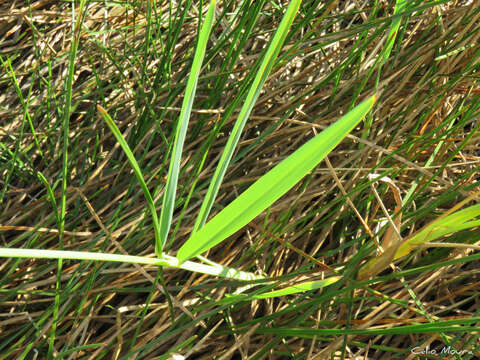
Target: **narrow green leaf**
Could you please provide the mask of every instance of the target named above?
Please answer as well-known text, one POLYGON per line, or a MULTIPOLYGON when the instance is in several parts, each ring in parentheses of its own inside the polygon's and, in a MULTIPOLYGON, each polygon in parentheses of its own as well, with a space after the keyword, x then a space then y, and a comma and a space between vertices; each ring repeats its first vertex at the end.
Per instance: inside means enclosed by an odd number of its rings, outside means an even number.
MULTIPOLYGON (((256 299, 258 300, 284 296, 294 294, 301 293, 309 291, 326 287, 340 280, 341 276, 336 276, 326 279, 318 281, 311 281, 300 283, 278 290, 269 291, 264 293, 259 294, 251 293, 253 294, 237 293, 238 289, 234 294, 226 294, 224 298, 219 301, 219 304, 225 305, 226 304, 232 304, 244 301, 250 301, 256 299)), ((254 285, 248 285, 242 289, 247 289, 262 284, 258 283, 254 285)), ((273 284, 271 282, 266 288, 271 289, 273 284)))
POLYGON ((397 259, 409 253, 420 245, 433 241, 445 235, 474 227, 480 226, 480 220, 472 220, 480 215, 480 203, 455 212, 438 221, 435 221, 428 225, 420 232, 403 242, 399 247, 395 254, 394 259, 397 259))
POLYGON ((384 253, 369 260, 360 270, 357 277, 360 282, 376 275, 385 269, 393 261, 407 255, 421 245, 428 243, 445 235, 463 230, 480 226, 480 220, 474 219, 480 215, 480 203, 461 210, 455 211, 448 215, 447 214, 427 225, 421 230, 409 238, 406 239, 401 243, 386 249, 384 253))
POLYGON ((285 39, 292 24, 302 0, 296 0, 291 2, 276 32, 271 41, 248 93, 228 140, 211 181, 200 210, 192 233, 194 233, 205 224, 221 184, 237 145, 246 122, 251 112, 265 82, 283 45, 285 39))
MULTIPOLYGON (((151 215, 154 229, 154 233, 156 242, 160 242, 160 230, 158 218, 153 199, 144 180, 142 172, 128 144, 118 128, 108 113, 104 108, 97 104, 97 109, 99 113, 105 121, 109 127, 113 134, 125 153, 129 162, 140 185, 147 203, 148 208, 151 215)), ((157 256, 160 257, 162 255, 157 253, 157 256)))
POLYGON ((178 252, 179 261, 184 261, 201 253, 211 248, 242 228, 289 190, 320 162, 363 118, 372 107, 376 100, 376 95, 373 95, 318 135, 303 145, 292 154, 259 179, 203 227, 191 236, 178 252))
POLYGON ((278 290, 272 291, 267 293, 255 295, 251 298, 256 299, 264 299, 283 296, 300 293, 322 288, 330 285, 338 281, 340 279, 339 275, 334 277, 331 277, 323 280, 317 281, 313 281, 305 282, 294 285, 278 290))
MULTIPOLYGON (((29 96, 28 96, 26 100, 24 97, 13 68, 12 67, 11 60, 8 56, 7 58, 6 64, 0 56, 0 60, 3 66, 7 68, 10 73, 11 79, 13 84, 19 100, 24 110, 24 116, 27 120, 30 127, 35 145, 43 161, 45 161, 43 151, 42 151, 30 113, 28 109, 29 104, 29 96)), ((30 85, 29 94, 30 96, 30 92, 34 82, 32 80, 32 84, 30 85)))
POLYGON ((175 204, 176 190, 178 182, 182 152, 192 108, 202 63, 204 58, 206 47, 214 19, 216 1, 212 0, 206 15, 205 20, 200 29, 199 38, 186 88, 179 119, 177 126, 169 169, 166 182, 160 218, 160 238, 156 240, 155 248, 158 256, 162 253, 162 250, 166 242, 170 228, 175 204))
POLYGON ((47 190, 48 197, 50 201, 55 212, 55 215, 57 222, 58 227, 61 221, 57 209, 57 205, 54 193, 48 181, 43 174, 39 171, 37 171, 36 174, 39 180, 43 183, 47 190))
MULTIPOLYGON (((385 64, 389 57, 395 41, 395 39, 402 21, 402 17, 394 17, 391 24, 389 34, 387 38, 387 43, 383 54, 382 65, 385 64)), ((402 12, 406 7, 406 0, 397 0, 395 5, 394 12, 394 16, 402 12)))
MULTIPOLYGON (((480 321, 480 317, 469 317, 451 320, 437 321, 434 323, 430 323, 401 326, 396 326, 389 328, 375 328, 363 329, 341 328, 324 328, 320 329, 312 328, 281 328, 275 327, 271 328, 261 327, 256 330, 256 334, 273 334, 277 336, 310 338, 314 336, 330 336, 361 335, 368 336, 379 335, 383 336, 390 335, 404 335, 433 333, 438 335, 441 332, 451 332, 470 333, 473 331, 480 331, 480 327, 472 326, 480 321)), ((440 354, 436 353, 438 357, 441 358, 440 354)))

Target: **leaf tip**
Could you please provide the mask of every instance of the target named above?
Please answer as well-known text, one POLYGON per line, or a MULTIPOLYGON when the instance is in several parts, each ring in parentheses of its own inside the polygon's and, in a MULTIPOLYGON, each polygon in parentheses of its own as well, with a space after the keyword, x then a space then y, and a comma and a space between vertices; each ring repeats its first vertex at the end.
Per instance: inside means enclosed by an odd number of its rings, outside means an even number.
POLYGON ((101 105, 97 104, 96 107, 98 112, 103 116, 106 114, 107 114, 107 112, 101 105))

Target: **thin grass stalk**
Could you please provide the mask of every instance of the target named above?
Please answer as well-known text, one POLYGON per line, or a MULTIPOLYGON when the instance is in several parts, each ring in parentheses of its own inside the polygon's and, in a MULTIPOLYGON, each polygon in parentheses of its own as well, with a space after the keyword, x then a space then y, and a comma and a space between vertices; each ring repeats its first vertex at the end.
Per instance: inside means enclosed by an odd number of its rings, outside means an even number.
POLYGON ((143 192, 147 205, 149 211, 152 219, 154 230, 155 241, 157 242, 161 240, 159 222, 154 202, 144 178, 143 174, 137 161, 136 160, 134 155, 125 139, 113 120, 105 109, 101 106, 97 104, 97 110, 104 120, 125 153, 143 192))
MULTIPOLYGON (((63 249, 63 245, 66 211, 66 194, 68 178, 68 156, 69 134, 69 123, 71 110, 73 81, 75 70, 75 62, 80 39, 81 25, 83 20, 84 10, 86 4, 86 0, 81 0, 79 7, 79 13, 73 30, 69 60, 69 64, 67 76, 65 83, 65 104, 63 112, 63 119, 62 123, 63 135, 63 150, 62 177, 61 196, 59 234, 59 248, 63 249)), ((54 345, 60 301, 60 291, 62 267, 62 262, 59 258, 57 269, 57 276, 55 298, 53 313, 52 327, 50 333, 48 353, 48 358, 51 358, 54 350, 54 345)), ((75 5, 72 1, 72 12, 75 13, 75 5)))
POLYGON ((193 272, 216 276, 234 280, 245 281, 264 280, 263 276, 256 275, 252 273, 239 270, 220 265, 209 265, 187 261, 182 263, 175 257, 164 254, 161 258, 103 253, 78 251, 56 250, 33 249, 11 248, 0 248, 0 257, 7 258, 29 258, 69 260, 98 261, 102 261, 126 263, 133 263, 145 265, 163 266, 168 267, 181 269, 193 272))

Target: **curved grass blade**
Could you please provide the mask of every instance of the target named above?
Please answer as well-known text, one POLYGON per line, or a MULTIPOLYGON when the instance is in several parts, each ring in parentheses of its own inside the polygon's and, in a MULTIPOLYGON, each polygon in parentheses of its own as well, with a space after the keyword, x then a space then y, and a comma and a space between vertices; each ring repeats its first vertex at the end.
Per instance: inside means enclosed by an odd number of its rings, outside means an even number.
POLYGON ((303 145, 292 154, 259 179, 219 213, 203 227, 191 236, 178 252, 178 259, 183 262, 211 248, 242 228, 289 190, 320 162, 363 118, 373 106, 376 100, 376 94, 364 101, 340 119, 318 135, 303 145))
POLYGON ((57 205, 54 193, 48 181, 43 174, 39 171, 37 171, 36 174, 38 179, 43 183, 47 190, 48 197, 49 199, 52 204, 53 209, 55 210, 55 214, 57 225, 60 226, 61 219, 58 213, 57 209, 57 205))
POLYGON ((408 254, 419 246, 425 244, 448 234, 471 228, 480 226, 480 220, 471 220, 477 218, 480 214, 480 204, 477 204, 456 212, 438 221, 434 221, 433 223, 426 226, 425 228, 415 235, 402 243, 395 254, 394 259, 397 259, 408 254))
POLYGON ((358 281, 362 281, 377 275, 386 268, 395 260, 408 254, 423 245, 433 241, 445 235, 480 226, 480 221, 477 216, 480 216, 480 204, 474 205, 461 210, 457 210, 470 201, 477 195, 474 194, 461 202, 444 214, 439 218, 427 225, 415 234, 402 242, 393 246, 388 247, 383 254, 369 260, 360 270, 357 277, 358 281))
POLYGON ((225 174, 237 145, 246 122, 251 112, 263 86, 283 45, 285 39, 292 24, 302 0, 296 0, 291 2, 275 34, 272 39, 253 82, 248 93, 244 104, 241 109, 223 152, 204 199, 193 230, 194 233, 205 224, 225 174))
POLYGON ((205 19, 200 29, 199 38, 186 88, 175 136, 171 160, 167 177, 160 218, 160 237, 156 241, 155 247, 157 255, 160 255, 168 237, 174 209, 176 192, 180 167, 181 157, 196 89, 202 63, 205 55, 206 47, 214 19, 216 0, 211 0, 205 19))
POLYGON ((32 119, 31 115, 29 110, 28 110, 31 92, 34 82, 33 80, 29 88, 29 92, 27 98, 24 97, 14 70, 12 66, 10 57, 7 57, 6 63, 4 62, 2 57, 0 57, 0 61, 5 68, 10 72, 11 79, 13 84, 19 100, 24 110, 24 116, 27 120, 33 136, 34 143, 40 156, 42 160, 46 165, 45 158, 38 139, 32 119))
MULTIPOLYGON (((109 127, 113 134, 125 153, 129 162, 140 185, 146 200, 149 211, 151 215, 154 229, 154 233, 156 242, 160 242, 160 230, 159 223, 153 199, 144 180, 144 178, 140 168, 128 144, 125 140, 123 136, 118 128, 106 110, 101 106, 97 104, 97 109, 99 113, 105 121, 109 127)), ((160 257, 162 254, 157 252, 157 256, 160 257)))

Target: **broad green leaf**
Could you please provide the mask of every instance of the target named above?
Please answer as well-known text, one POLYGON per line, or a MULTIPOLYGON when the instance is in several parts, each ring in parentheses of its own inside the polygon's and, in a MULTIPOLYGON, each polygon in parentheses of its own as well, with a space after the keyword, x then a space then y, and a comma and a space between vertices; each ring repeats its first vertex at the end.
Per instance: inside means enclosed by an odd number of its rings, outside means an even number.
POLYGON ((182 152, 187 130, 194 99, 201 67, 205 54, 206 47, 214 19, 216 0, 211 0, 205 19, 200 29, 199 38, 186 88, 179 119, 176 130, 171 160, 167 177, 160 218, 160 238, 156 240, 155 248, 157 256, 160 256, 167 239, 172 219, 174 209, 182 152))
POLYGON ((178 252, 178 258, 182 262, 211 248, 239 230, 272 204, 296 184, 322 160, 363 118, 373 106, 376 100, 375 94, 353 109, 325 130, 303 145, 292 154, 259 179, 219 213, 203 227, 191 236, 178 252))
POLYGON ((232 130, 224 150, 215 171, 204 199, 193 230, 193 234, 204 225, 212 207, 215 199, 239 140, 243 129, 264 84, 282 47, 287 34, 292 24, 302 0, 293 0, 290 4, 276 32, 271 41, 248 93, 244 104, 241 109, 238 117, 232 130))
POLYGON ((118 128, 108 113, 104 108, 97 104, 97 109, 100 114, 107 124, 126 155, 129 162, 140 185, 147 203, 148 208, 152 218, 154 229, 155 240, 158 241, 160 240, 160 231, 158 219, 153 199, 144 180, 144 178, 140 168, 128 144, 125 140, 123 136, 118 128))

